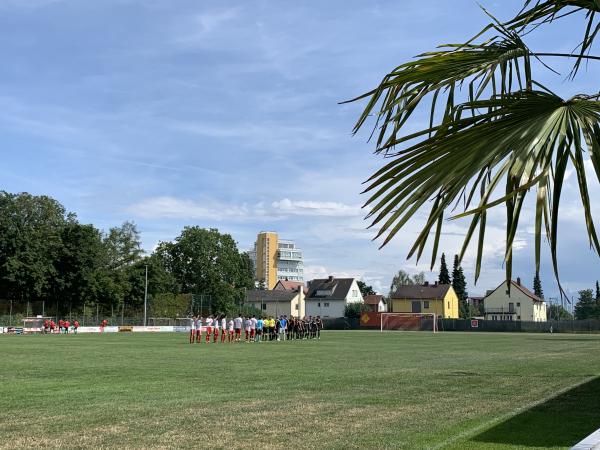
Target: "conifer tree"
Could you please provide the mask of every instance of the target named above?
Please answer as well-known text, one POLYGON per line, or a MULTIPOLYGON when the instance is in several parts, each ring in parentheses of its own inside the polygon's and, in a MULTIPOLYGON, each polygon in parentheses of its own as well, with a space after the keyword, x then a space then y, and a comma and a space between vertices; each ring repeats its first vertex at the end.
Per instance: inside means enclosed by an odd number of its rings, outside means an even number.
POLYGON ((596 281, 596 296, 595 298, 597 302, 600 302, 600 286, 598 281, 596 281))
POLYGON ((458 256, 459 255, 455 255, 454 262, 452 277, 452 285, 454 289, 459 300, 459 309, 461 318, 467 318, 469 314, 468 309, 467 301, 468 295, 466 288, 466 282, 464 274, 462 268, 459 263, 458 256))
POLYGON ((541 281, 539 277, 539 272, 536 272, 533 282, 533 284, 534 294, 538 297, 542 299, 544 298, 543 292, 541 284, 541 281))
POLYGON ((442 253, 441 258, 440 267, 440 271, 438 280, 439 284, 451 284, 451 281, 444 253, 442 253))

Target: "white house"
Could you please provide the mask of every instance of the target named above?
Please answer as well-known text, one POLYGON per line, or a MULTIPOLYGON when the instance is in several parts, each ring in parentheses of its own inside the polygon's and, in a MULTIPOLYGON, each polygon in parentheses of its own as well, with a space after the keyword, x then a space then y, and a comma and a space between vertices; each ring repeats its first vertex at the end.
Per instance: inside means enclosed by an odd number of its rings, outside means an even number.
POLYGON ((305 300, 306 306, 306 316, 335 317, 343 317, 346 305, 350 303, 363 303, 363 298, 356 279, 352 278, 336 278, 332 276, 326 279, 315 279, 308 283, 308 293, 305 300))
POLYGON ((510 293, 506 281, 495 289, 488 292, 484 299, 485 320, 524 321, 544 322, 547 320, 546 303, 544 300, 538 297, 521 284, 520 277, 516 281, 510 280, 510 293))

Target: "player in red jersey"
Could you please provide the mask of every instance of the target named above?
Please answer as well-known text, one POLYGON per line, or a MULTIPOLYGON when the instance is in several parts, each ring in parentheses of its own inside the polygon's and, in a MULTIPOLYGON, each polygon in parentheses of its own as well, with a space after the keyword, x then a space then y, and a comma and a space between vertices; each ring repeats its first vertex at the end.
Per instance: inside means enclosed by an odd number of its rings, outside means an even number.
POLYGON ((73 322, 74 334, 78 334, 77 333, 79 326, 79 322, 76 320, 73 322))
POLYGON ((71 325, 69 321, 68 320, 64 322, 65 335, 66 334, 70 333, 69 332, 70 325, 71 325))
POLYGON ((58 324, 59 334, 61 334, 63 333, 64 321, 61 319, 59 319, 58 324))

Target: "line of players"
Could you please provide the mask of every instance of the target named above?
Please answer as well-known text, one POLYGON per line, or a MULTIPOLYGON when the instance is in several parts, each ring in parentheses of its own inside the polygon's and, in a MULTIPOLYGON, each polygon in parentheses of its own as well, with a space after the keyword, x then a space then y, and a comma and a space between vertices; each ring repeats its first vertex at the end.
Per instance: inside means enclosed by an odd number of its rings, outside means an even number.
POLYGON ((42 329, 44 334, 52 334, 56 333, 61 334, 67 334, 71 331, 76 334, 79 327, 79 322, 76 320, 71 323, 69 320, 58 320, 58 323, 55 323, 54 320, 49 320, 44 320, 42 329))
POLYGON ((218 342, 220 333, 220 342, 242 342, 242 330, 244 333, 244 342, 280 341, 302 339, 320 339, 320 335, 323 328, 323 322, 320 316, 311 316, 301 319, 284 315, 277 318, 271 316, 257 319, 256 316, 246 317, 227 318, 223 316, 210 316, 205 319, 197 315, 190 319, 190 327, 189 343, 198 343, 202 342, 202 332, 205 331, 205 342, 209 343, 212 337, 213 343, 218 342))

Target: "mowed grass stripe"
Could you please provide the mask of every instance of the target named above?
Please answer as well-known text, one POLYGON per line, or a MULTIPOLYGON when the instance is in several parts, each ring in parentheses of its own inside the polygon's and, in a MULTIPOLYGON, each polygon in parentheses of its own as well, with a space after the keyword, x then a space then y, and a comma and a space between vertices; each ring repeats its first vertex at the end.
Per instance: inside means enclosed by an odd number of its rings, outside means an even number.
POLYGON ((324 332, 321 341, 279 342, 256 344, 188 344, 184 334, 117 334, 65 336, 0 336, 0 448, 43 446, 50 448, 115 448, 199 448, 209 439, 212 448, 371 448, 430 448, 445 442, 461 448, 519 448, 513 443, 473 441, 472 430, 491 425, 494 421, 600 373, 600 337, 528 334, 324 332), (456 436, 465 433, 456 443, 456 436))

